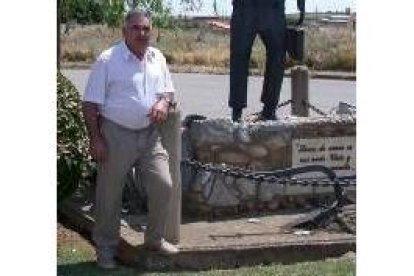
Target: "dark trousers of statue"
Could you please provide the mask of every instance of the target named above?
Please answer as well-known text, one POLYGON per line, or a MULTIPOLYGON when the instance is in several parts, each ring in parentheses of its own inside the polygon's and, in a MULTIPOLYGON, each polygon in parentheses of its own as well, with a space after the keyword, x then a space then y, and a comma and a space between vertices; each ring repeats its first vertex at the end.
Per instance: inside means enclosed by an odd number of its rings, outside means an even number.
POLYGON ((233 10, 231 19, 230 58, 230 90, 229 105, 233 110, 233 120, 240 120, 242 109, 247 106, 247 84, 249 68, 249 64, 252 46, 256 36, 259 35, 265 46, 266 50, 266 65, 261 100, 263 104, 262 116, 266 119, 272 119, 275 115, 275 110, 279 100, 280 92, 283 79, 285 55, 285 30, 286 26, 285 13, 285 0, 233 0, 233 10))

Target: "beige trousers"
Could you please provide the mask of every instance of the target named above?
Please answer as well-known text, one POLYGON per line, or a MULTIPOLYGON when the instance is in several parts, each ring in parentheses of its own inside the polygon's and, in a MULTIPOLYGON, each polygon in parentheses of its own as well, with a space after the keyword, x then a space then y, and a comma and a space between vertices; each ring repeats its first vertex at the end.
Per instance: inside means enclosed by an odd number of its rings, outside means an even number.
POLYGON ((168 208, 172 190, 172 182, 168 162, 168 152, 163 148, 158 130, 154 125, 141 130, 132 130, 123 127, 104 118, 101 125, 101 132, 107 147, 107 156, 103 163, 98 164, 95 215, 95 223, 92 236, 97 248, 110 248, 114 250, 118 244, 122 203, 122 194, 126 176, 133 165, 136 169, 139 177, 145 185, 148 197, 148 223, 145 235, 145 241, 155 242, 159 241, 165 231, 166 223, 169 212, 168 208))

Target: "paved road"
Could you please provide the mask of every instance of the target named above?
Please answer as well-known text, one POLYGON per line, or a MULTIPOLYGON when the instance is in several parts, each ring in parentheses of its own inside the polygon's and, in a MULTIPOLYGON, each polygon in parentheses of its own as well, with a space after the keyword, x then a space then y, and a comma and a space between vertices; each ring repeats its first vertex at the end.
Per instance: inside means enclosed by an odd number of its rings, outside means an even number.
MULTIPOLYGON (((179 73, 171 75, 177 92, 176 96, 181 105, 183 113, 183 118, 189 114, 200 114, 212 118, 230 116, 230 110, 227 105, 229 86, 229 75, 184 74, 179 73)), ((327 111, 336 106, 341 101, 356 105, 356 81, 311 79, 309 87, 310 93, 309 102, 322 110, 327 111)), ((245 109, 244 114, 261 110, 260 95, 263 77, 250 77, 248 87, 248 107, 245 109)), ((72 81, 82 94, 89 74, 89 70, 71 70, 62 70, 62 73, 72 81)), ((290 78, 285 78, 283 83, 280 102, 291 98, 290 83, 290 78)), ((278 111, 279 116, 289 114, 291 108, 285 107, 278 111)), ((312 111, 311 115, 315 114, 312 111)))

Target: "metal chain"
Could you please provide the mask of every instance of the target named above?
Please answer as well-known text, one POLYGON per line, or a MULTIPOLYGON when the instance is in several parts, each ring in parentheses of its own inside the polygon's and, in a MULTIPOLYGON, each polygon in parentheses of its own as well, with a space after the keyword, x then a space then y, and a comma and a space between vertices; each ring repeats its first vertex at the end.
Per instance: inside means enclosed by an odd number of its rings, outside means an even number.
MULTIPOLYGON (((318 187, 333 187, 335 192, 336 200, 330 206, 326 207, 319 211, 314 215, 302 222, 295 225, 295 228, 312 230, 320 228, 324 228, 333 220, 340 222, 340 226, 346 231, 352 234, 356 234, 353 228, 346 225, 339 218, 338 213, 347 203, 343 187, 356 186, 356 183, 354 177, 349 177, 341 179, 336 178, 326 179, 297 179, 289 177, 280 177, 272 176, 270 172, 257 172, 235 167, 224 167, 214 166, 210 163, 204 164, 196 160, 184 159, 182 164, 195 169, 196 173, 203 171, 216 173, 214 177, 213 185, 215 186, 217 174, 219 173, 225 176, 231 176, 237 178, 244 178, 257 181, 259 188, 263 181, 286 185, 294 185, 318 187)), ((290 171, 288 169, 281 171, 274 171, 274 173, 279 174, 290 171)), ((212 187, 207 198, 210 198, 212 194, 213 186, 212 187)), ((256 187, 256 196, 258 196, 258 191, 256 187)))
POLYGON ((212 172, 222 174, 225 176, 230 176, 236 178, 242 178, 255 181, 262 182, 267 182, 286 185, 293 186, 297 186, 328 187, 334 186, 339 184, 341 187, 345 187, 356 186, 356 180, 354 177, 344 178, 345 179, 338 178, 333 181, 327 178, 311 178, 301 179, 286 177, 278 177, 270 174, 272 172, 257 172, 250 170, 240 168, 236 167, 228 167, 214 166, 209 163, 204 164, 199 161, 195 160, 186 159, 182 161, 183 165, 189 166, 193 168, 197 171, 201 171, 212 172))
POLYGON ((293 100, 291 99, 289 100, 287 100, 283 102, 278 104, 277 107, 277 109, 287 105, 290 104, 294 103, 293 102, 293 100))
POLYGON ((307 101, 303 100, 302 103, 305 107, 309 108, 316 112, 318 114, 324 116, 328 116, 328 114, 319 109, 311 104, 307 101))
MULTIPOLYGON (((329 115, 325 112, 324 112, 308 102, 303 100, 302 103, 305 107, 309 108, 316 112, 318 114, 323 116, 327 116, 329 115)), ((291 99, 286 101, 285 101, 277 105, 277 109, 278 109, 285 106, 289 104, 293 104, 295 102, 291 99)))

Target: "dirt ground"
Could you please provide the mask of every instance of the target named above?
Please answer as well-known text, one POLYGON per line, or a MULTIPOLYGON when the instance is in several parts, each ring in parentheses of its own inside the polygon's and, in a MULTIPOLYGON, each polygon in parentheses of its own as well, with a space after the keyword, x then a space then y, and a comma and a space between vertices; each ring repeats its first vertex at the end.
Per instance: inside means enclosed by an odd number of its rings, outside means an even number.
POLYGON ((71 245, 75 245, 76 247, 80 247, 92 252, 94 252, 94 248, 89 241, 88 241, 75 231, 71 229, 66 227, 62 224, 58 222, 57 225, 57 249, 67 246, 71 245))

